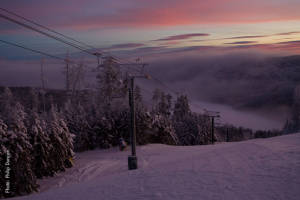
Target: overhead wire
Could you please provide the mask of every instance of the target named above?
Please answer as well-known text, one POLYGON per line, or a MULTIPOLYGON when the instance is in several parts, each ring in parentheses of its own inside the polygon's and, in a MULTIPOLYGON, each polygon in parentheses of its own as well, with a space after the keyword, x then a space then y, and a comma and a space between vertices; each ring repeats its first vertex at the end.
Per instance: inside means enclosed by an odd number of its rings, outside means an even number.
POLYGON ((15 13, 6 9, 0 7, 0 11, 1 10, 5 12, 15 16, 22 19, 35 25, 41 28, 43 28, 51 32, 61 36, 65 38, 81 44, 87 47, 94 49, 96 49, 96 48, 83 42, 82 42, 71 37, 56 31, 50 28, 33 21, 34 20, 31 20, 15 13))
POLYGON ((88 51, 77 45, 70 42, 64 40, 58 37, 52 35, 43 31, 33 27, 27 24, 21 22, 17 20, 10 17, 4 15, 0 13, 0 17, 17 24, 26 28, 34 31, 51 38, 56 40, 73 47, 82 51, 88 54, 95 56, 94 54, 89 51, 88 51))
POLYGON ((10 42, 3 40, 0 39, 0 43, 1 42, 5 44, 21 48, 32 52, 40 54, 46 56, 50 57, 54 59, 61 60, 65 62, 67 62, 71 64, 83 64, 80 62, 76 62, 69 59, 66 59, 58 56, 52 55, 48 53, 38 50, 33 49, 16 43, 10 42))
POLYGON ((0 39, 1 42, 9 45, 17 47, 30 51, 43 55, 56 59, 63 60, 65 61, 65 59, 57 56, 53 55, 37 50, 36 50, 23 46, 19 44, 14 43, 6 41, 0 39))
MULTIPOLYGON (((29 25, 7 16, 0 13, 0 17, 24 27, 31 30, 39 33, 43 35, 51 38, 56 40, 73 47, 90 55, 96 56, 95 55, 95 54, 78 45, 55 36, 45 32, 39 29, 29 25)), ((93 49, 98 49, 93 46, 80 41, 66 35, 58 32, 45 26, 31 20, 15 13, 6 9, 2 8, 0 8, 0 10, 26 21, 46 30, 61 36, 65 38, 66 39, 71 40, 74 42, 80 43, 80 44, 93 49)), ((32 49, 18 44, 2 40, 0 40, 1 42, 14 46, 28 50, 37 53, 53 58, 61 60, 66 61, 66 59, 56 56, 37 50, 32 49)), ((143 65, 143 63, 133 62, 125 58, 120 58, 116 56, 111 56, 116 60, 118 64, 122 65, 126 65, 136 72, 140 72, 138 69, 134 68, 134 65, 143 65), (123 63, 123 61, 125 61, 128 63, 123 63)), ((172 89, 164 83, 164 82, 153 76, 151 76, 153 80, 154 80, 167 89, 173 93, 177 95, 178 95, 178 92, 172 89)), ((106 52, 101 52, 104 53, 106 52)))
MULTIPOLYGON (((98 55, 86 49, 86 47, 93 49, 97 49, 97 48, 93 46, 80 41, 52 29, 46 26, 29 19, 16 13, 0 7, 0 11, 1 10, 9 14, 19 18, 46 30, 50 32, 54 33, 66 39, 71 40, 85 46, 85 48, 82 47, 69 41, 67 41, 59 37, 54 36, 39 29, 31 26, 27 24, 21 22, 17 20, 2 14, 0 14, 0 18, 1 17, 12 22, 29 29, 37 32, 41 34, 56 40, 73 47, 79 50, 94 56, 98 56, 98 55)), ((125 60, 128 64, 137 64, 122 58, 120 58, 116 56, 112 56, 113 58, 117 60, 120 65, 124 62, 121 60, 125 60)), ((100 54, 107 54, 112 55, 108 52, 103 52, 102 50, 100 54)))

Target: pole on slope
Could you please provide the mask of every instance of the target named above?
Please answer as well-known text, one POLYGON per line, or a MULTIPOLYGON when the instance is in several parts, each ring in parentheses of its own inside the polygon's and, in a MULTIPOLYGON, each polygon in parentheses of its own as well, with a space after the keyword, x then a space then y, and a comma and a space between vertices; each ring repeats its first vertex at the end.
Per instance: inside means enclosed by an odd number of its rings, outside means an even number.
POLYGON ((229 129, 230 128, 226 127, 226 142, 229 142, 229 129))
POLYGON ((211 143, 214 144, 214 118, 216 117, 212 116, 211 117, 211 124, 212 122, 211 127, 211 143))
POLYGON ((130 80, 129 97, 130 115, 131 116, 130 133, 131 152, 131 155, 128 156, 128 168, 129 170, 133 170, 138 168, 136 152, 136 129, 135 112, 134 85, 134 79, 137 78, 145 78, 149 79, 149 76, 141 75, 143 76, 137 75, 139 76, 130 76, 130 80))
POLYGON ((137 169, 137 165, 136 148, 136 133, 135 118, 134 93, 134 77, 130 77, 130 81, 129 96, 130 113, 131 117, 130 132, 131 150, 131 154, 128 158, 128 169, 131 170, 137 169))
POLYGON ((215 121, 214 123, 215 118, 219 118, 220 116, 220 112, 214 111, 209 111, 205 109, 204 108, 205 114, 207 114, 211 119, 211 143, 214 144, 214 135, 215 121))

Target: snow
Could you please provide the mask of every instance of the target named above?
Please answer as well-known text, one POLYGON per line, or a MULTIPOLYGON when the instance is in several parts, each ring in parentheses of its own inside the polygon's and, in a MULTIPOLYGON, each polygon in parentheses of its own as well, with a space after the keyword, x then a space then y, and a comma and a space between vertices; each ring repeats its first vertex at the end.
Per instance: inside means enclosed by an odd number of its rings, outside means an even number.
POLYGON ((265 139, 259 139, 237 142, 200 146, 170 146, 158 144, 139 146, 137 150, 139 169, 131 171, 127 170, 127 157, 130 151, 121 152, 116 148, 108 150, 100 150, 78 153, 75 162, 75 167, 54 177, 39 181, 42 186, 42 192, 26 196, 14 198, 15 199, 24 199, 39 200, 46 199, 73 200, 82 199, 87 200, 98 199, 121 200, 132 199, 161 199, 165 200, 200 199, 209 200, 213 199, 220 200, 244 200, 253 199, 266 200, 270 199, 295 200, 300 199, 300 133, 265 139))

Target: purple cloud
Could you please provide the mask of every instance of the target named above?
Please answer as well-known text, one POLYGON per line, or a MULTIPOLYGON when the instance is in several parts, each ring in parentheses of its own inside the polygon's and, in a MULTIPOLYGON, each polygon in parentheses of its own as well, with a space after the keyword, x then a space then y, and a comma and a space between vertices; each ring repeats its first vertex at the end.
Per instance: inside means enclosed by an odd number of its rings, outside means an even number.
POLYGON ((210 36, 210 34, 204 33, 193 33, 191 34, 184 34, 171 36, 155 40, 153 41, 167 41, 182 40, 189 39, 195 37, 201 37, 210 36))
POLYGON ((300 33, 299 31, 294 31, 292 32, 286 32, 274 34, 268 35, 254 35, 244 36, 240 36, 225 38, 223 39, 248 39, 257 38, 261 38, 271 36, 280 36, 291 35, 300 33))
POLYGON ((231 45, 239 44, 237 45, 245 44, 249 44, 258 43, 255 41, 237 41, 238 42, 223 43, 226 44, 233 44, 231 45))
POLYGON ((250 35, 248 36, 239 36, 235 37, 225 38, 223 39, 246 39, 257 38, 268 37, 265 35, 251 35, 253 36, 250 35))

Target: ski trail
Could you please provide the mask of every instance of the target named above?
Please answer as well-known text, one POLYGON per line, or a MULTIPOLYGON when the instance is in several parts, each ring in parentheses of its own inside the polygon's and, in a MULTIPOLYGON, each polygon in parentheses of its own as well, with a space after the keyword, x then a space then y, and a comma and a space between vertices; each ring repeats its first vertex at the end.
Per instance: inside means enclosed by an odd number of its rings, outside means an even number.
POLYGON ((88 200, 99 199, 122 199, 185 200, 205 199, 210 200, 274 200, 298 200, 300 196, 300 134, 296 134, 264 139, 258 139, 240 142, 222 143, 214 145, 194 146, 171 146, 156 144, 137 147, 138 165, 138 170, 127 171, 127 158, 131 151, 120 152, 116 149, 91 151, 77 154, 74 167, 52 178, 46 178, 44 184, 49 187, 43 192, 15 199, 30 199, 34 200, 47 199, 72 199, 76 200, 83 199, 88 200))

